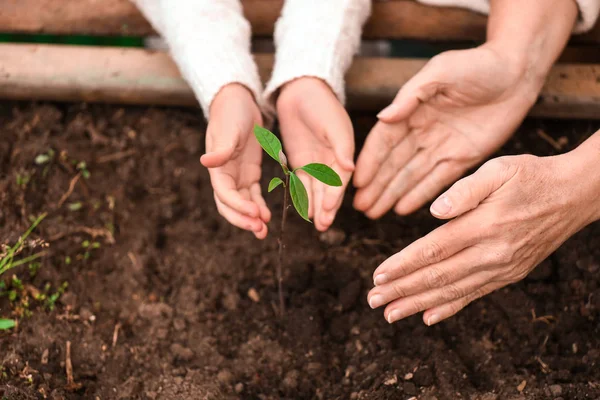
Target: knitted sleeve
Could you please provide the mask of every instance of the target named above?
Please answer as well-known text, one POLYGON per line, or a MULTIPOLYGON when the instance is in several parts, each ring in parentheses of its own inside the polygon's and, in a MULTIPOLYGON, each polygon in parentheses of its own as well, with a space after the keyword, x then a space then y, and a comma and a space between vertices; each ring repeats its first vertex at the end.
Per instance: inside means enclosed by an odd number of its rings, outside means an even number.
POLYGON ((215 96, 222 87, 230 83, 239 83, 251 90, 258 102, 262 90, 262 86, 258 72, 250 51, 251 27, 244 17, 240 0, 132 0, 168 44, 172 56, 182 74, 193 90, 207 118, 210 106, 215 96))
POLYGON ((341 102, 345 102, 344 76, 359 48, 362 26, 370 14, 371 0, 286 0, 281 16, 276 25, 275 33, 276 59, 272 76, 266 88, 264 96, 267 107, 272 110, 277 91, 284 84, 299 77, 308 76, 323 79, 332 89, 341 102))
MULTIPOLYGON (((576 0, 579 10, 579 17, 576 25, 573 31, 575 33, 582 33, 591 29, 594 25, 598 17, 600 10, 600 0, 576 0)), ((474 11, 487 14, 490 9, 489 0, 417 0, 420 2, 426 4, 439 6, 456 7, 468 8, 474 11)))

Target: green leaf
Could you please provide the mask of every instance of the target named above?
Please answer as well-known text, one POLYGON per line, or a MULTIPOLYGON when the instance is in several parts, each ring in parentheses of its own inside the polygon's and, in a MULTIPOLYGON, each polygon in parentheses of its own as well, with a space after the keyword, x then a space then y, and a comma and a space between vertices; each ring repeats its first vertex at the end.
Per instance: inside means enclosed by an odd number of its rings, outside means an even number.
POLYGON ((338 174, 332 169, 326 165, 318 163, 312 163, 299 168, 320 181, 330 186, 342 186, 342 181, 338 174))
POLYGON ((266 153, 270 155, 275 161, 280 162, 279 157, 279 152, 282 151, 282 147, 281 143, 277 137, 273 133, 266 129, 255 124, 254 133, 259 143, 266 153))
POLYGON ((270 181, 268 188, 268 192, 271 192, 280 185, 284 183, 283 182, 280 178, 276 177, 270 181))
POLYGON ((309 222, 311 222, 308 216, 308 212, 309 204, 307 192, 303 184, 296 174, 292 172, 290 174, 290 185, 289 189, 293 204, 299 215, 304 219, 309 222))
POLYGON ((7 330, 15 327, 16 326, 16 322, 14 320, 4 319, 0 319, 0 330, 7 330))

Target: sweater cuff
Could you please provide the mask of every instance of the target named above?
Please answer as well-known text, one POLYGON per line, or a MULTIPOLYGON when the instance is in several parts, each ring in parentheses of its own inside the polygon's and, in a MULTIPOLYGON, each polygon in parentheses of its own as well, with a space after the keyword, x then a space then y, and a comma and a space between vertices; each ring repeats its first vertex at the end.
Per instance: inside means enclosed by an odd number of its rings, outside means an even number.
POLYGON ((579 17, 576 25, 574 29, 574 33, 583 33, 592 29, 596 22, 600 11, 600 0, 576 0, 579 8, 579 17))
POLYGON ((345 103, 344 76, 359 48, 362 26, 370 14, 371 0, 287 0, 275 29, 276 59, 272 75, 263 96, 266 109, 269 113, 274 113, 277 92, 284 84, 298 78, 307 76, 319 78, 326 82, 341 102, 345 103))
MULTIPOLYGON (((573 33, 582 33, 592 29, 598 17, 600 10, 600 0, 575 0, 579 9, 579 16, 576 24, 573 30, 573 33)), ((466 8, 479 13, 489 14, 490 9, 489 0, 417 0, 421 3, 436 6, 453 7, 466 8)))
POLYGON ((258 71, 250 50, 251 29, 249 23, 245 20, 239 0, 133 0, 142 12, 168 44, 170 52, 182 75, 194 92, 206 117, 208 118, 210 105, 221 88, 231 83, 240 83, 252 92, 260 107, 262 86, 258 71))

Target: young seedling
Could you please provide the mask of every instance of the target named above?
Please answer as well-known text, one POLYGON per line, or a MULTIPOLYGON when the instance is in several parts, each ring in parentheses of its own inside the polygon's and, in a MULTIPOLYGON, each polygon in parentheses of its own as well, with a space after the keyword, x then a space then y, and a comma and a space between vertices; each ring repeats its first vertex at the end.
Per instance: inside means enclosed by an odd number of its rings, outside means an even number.
POLYGON ((285 312, 285 305, 283 295, 283 273, 284 251, 285 247, 284 242, 284 238, 286 219, 288 204, 288 197, 291 197, 294 207, 300 216, 307 221, 311 222, 308 215, 309 203, 307 192, 302 182, 297 175, 297 171, 301 170, 329 186, 342 186, 342 181, 338 174, 332 169, 326 165, 318 163, 311 163, 301 167, 291 170, 288 164, 287 158, 283 152, 281 143, 277 137, 270 131, 259 126, 254 126, 254 133, 263 150, 280 165, 284 174, 284 181, 279 177, 272 178, 268 186, 268 192, 272 192, 278 186, 283 185, 284 190, 281 226, 278 239, 279 248, 278 255, 277 273, 280 315, 283 316, 285 312))
MULTIPOLYGON (((8 247, 0 248, 0 276, 9 270, 21 265, 33 262, 44 255, 43 251, 15 261, 15 257, 24 249, 26 239, 32 232, 42 221, 46 216, 45 212, 32 222, 32 224, 26 232, 22 235, 14 246, 8 247)), ((0 319, 0 331, 9 329, 15 326, 15 320, 0 319)))

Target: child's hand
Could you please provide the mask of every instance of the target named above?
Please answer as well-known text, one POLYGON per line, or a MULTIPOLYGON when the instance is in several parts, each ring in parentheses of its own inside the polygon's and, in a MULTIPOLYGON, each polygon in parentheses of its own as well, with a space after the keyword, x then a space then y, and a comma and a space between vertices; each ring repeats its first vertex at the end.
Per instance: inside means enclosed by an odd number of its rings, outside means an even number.
POLYGON ((284 86, 277 101, 277 109, 284 146, 291 166, 295 168, 310 163, 323 163, 334 169, 340 176, 344 185, 340 187, 331 187, 312 179, 302 172, 298 174, 307 189, 309 199, 309 217, 314 219, 315 227, 321 231, 327 230, 331 225, 342 202, 344 192, 354 169, 353 159, 354 147, 353 127, 346 111, 328 85, 318 78, 303 77, 290 82, 284 86))
POLYGON ((201 157, 200 161, 209 171, 217 208, 220 214, 235 226, 253 232, 257 238, 264 239, 268 233, 266 223, 271 219, 271 214, 262 196, 260 186, 262 151, 252 132, 255 124, 262 125, 261 113, 250 91, 240 84, 229 84, 220 90, 211 105, 206 138, 206 154, 201 157))

